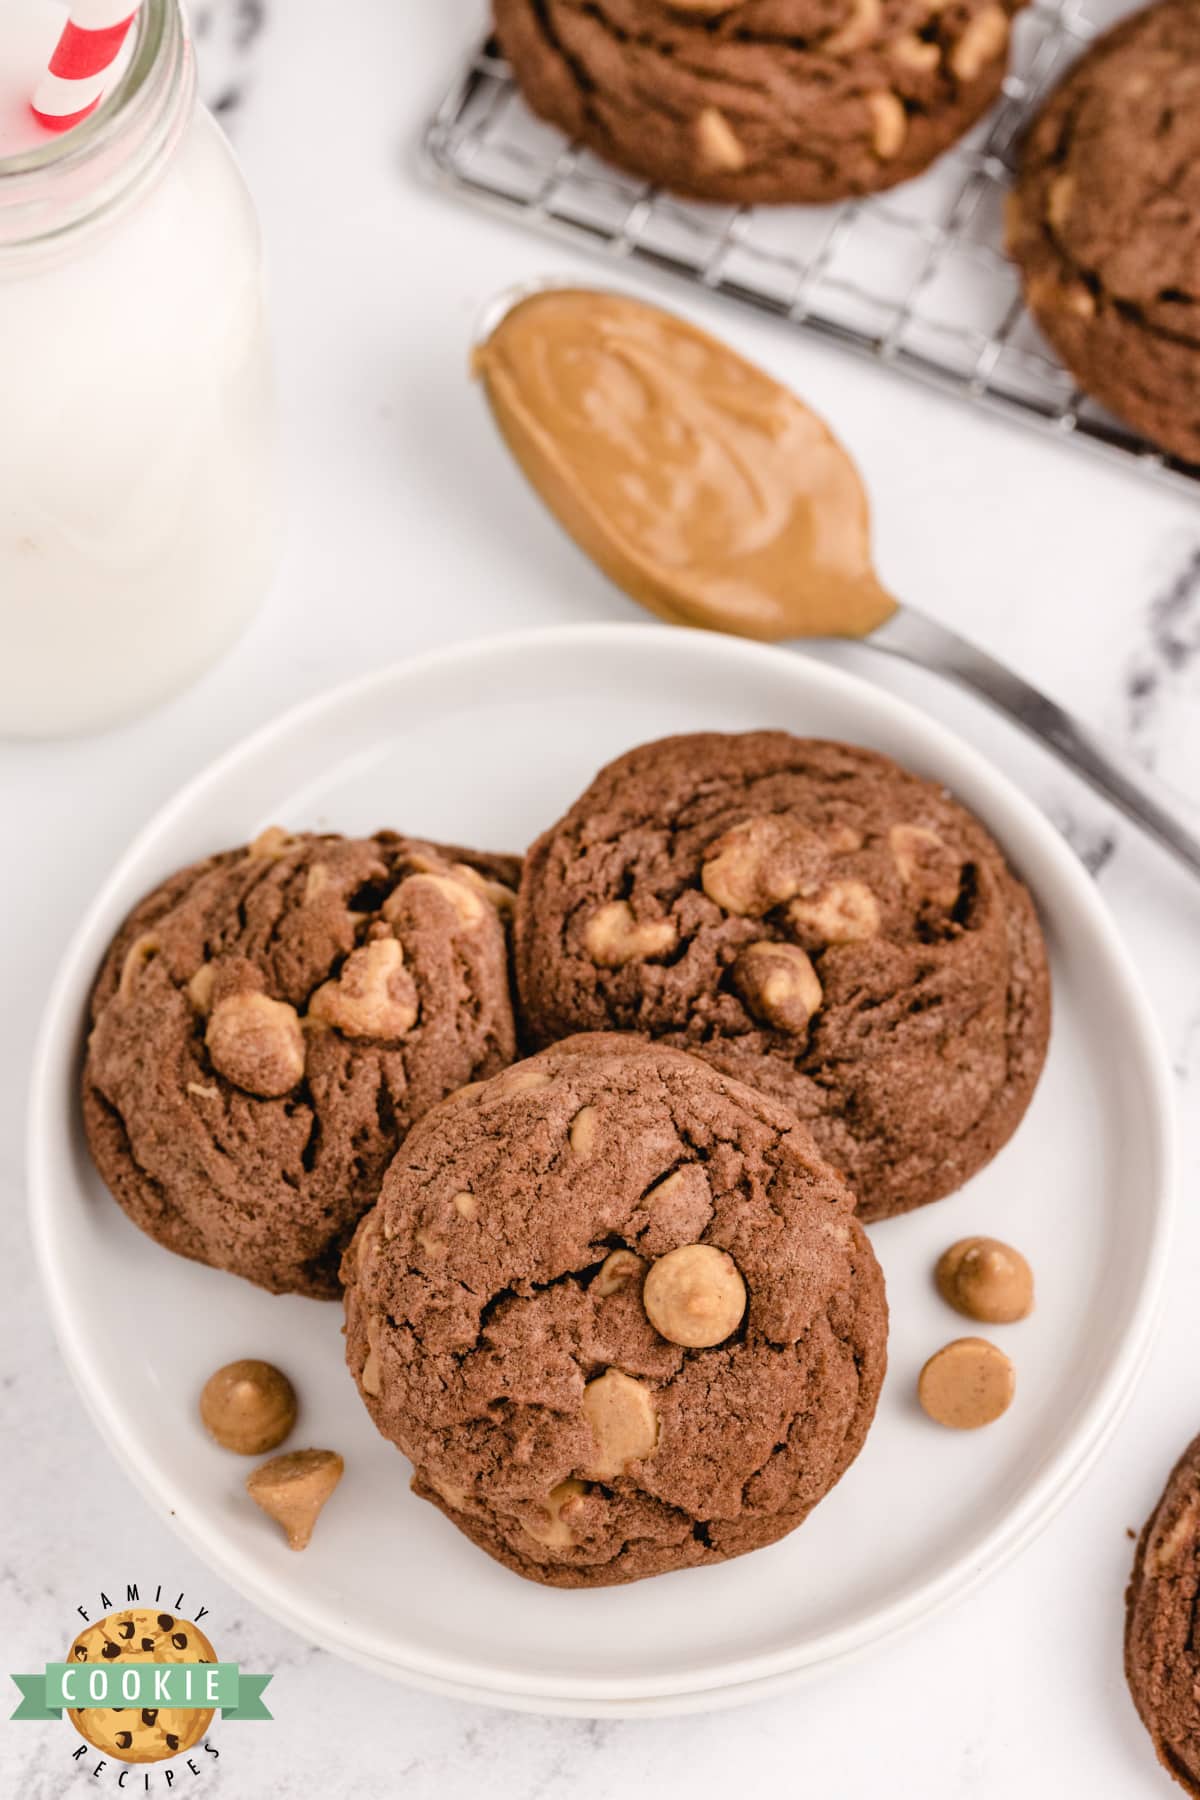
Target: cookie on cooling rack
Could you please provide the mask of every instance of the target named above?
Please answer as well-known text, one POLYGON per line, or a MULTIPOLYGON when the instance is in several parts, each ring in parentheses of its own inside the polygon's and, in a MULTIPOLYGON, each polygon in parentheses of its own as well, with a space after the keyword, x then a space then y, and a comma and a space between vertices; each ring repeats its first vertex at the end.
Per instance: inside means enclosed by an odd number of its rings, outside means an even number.
POLYGON ((415 1464, 414 1486, 477 1545, 521 1575, 558 1587, 592 1587, 716 1563, 777 1540, 800 1524, 856 1458, 873 1416, 885 1368, 887 1315, 882 1276, 845 1183, 820 1157, 809 1133, 787 1109, 681 1052, 608 1034, 573 1039, 448 1100, 415 1128, 386 1175, 379 1204, 365 1219, 345 1259, 348 1362, 375 1423, 415 1464))
POLYGON ((849 1179, 868 1221, 907 1210, 955 1190, 997 1152, 1016 1128, 1034 1091, 1046 1051, 1051 1006, 1046 951, 1031 899, 984 828, 940 788, 868 749, 768 732, 684 735, 643 746, 614 761, 528 853, 518 898, 514 963, 528 1041, 545 1045, 571 1031, 614 1029, 641 1032, 694 1052, 786 1103, 808 1123, 825 1157, 849 1179))
POLYGON ((1027 137, 1009 216, 1008 248, 1021 269, 1027 303, 1039 325, 1084 389, 1134 429, 1185 461, 1200 464, 1200 7, 1192 0, 1162 0, 1109 31, 1081 58, 1048 100, 1027 137))
POLYGON ((83 1084, 83 1111, 89 1145, 100 1173, 133 1222, 168 1249, 278 1291, 335 1298, 339 1258, 407 1129, 447 1092, 504 1068, 516 1051, 501 909, 510 899, 518 864, 382 833, 363 839, 287 834, 273 827, 246 848, 223 852, 172 876, 138 905, 118 933, 97 980, 83 1084))
POLYGON ((1022 0, 721 0, 494 0, 495 31, 532 110, 607 160, 680 194, 736 204, 820 202, 879 191, 913 177, 964 134, 995 98, 1007 69, 1011 18, 1022 0))

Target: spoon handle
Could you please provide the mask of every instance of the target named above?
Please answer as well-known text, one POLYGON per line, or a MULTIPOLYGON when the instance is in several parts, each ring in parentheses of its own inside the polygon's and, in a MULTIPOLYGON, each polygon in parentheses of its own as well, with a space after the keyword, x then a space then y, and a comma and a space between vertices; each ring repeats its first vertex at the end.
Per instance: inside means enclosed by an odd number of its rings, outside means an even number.
POLYGON ((944 676, 976 693, 1052 750, 1098 792, 1196 875, 1200 877, 1200 836, 1161 787, 1130 764, 1113 756, 1097 737, 1019 675, 946 626, 905 604, 863 641, 944 676))

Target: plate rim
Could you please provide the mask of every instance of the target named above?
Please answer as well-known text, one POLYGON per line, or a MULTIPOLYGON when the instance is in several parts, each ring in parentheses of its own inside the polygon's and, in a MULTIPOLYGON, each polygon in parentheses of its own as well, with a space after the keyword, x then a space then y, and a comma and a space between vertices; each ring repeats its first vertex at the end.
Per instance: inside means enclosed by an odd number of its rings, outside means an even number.
POLYGON ((155 1511, 199 1557, 272 1618, 360 1666, 445 1696, 526 1711, 591 1716, 645 1717, 740 1705, 779 1691, 894 1639, 972 1591, 1024 1549, 1075 1492, 1115 1431, 1148 1356, 1161 1310, 1176 1198, 1175 1094, 1159 1027, 1116 926, 1091 878, 1049 820, 1008 774, 942 721, 863 676, 780 647, 647 621, 561 624, 471 638, 398 660, 320 691, 266 721, 201 768, 158 807, 117 859, 70 934, 47 997, 33 1057, 27 1113, 28 1210, 35 1257, 59 1353, 107 1447, 155 1511), (1136 1032, 1135 1058, 1143 1074, 1158 1172, 1147 1229, 1145 1271, 1126 1333, 1103 1383, 1015 1506, 972 1553, 888 1604, 799 1647, 780 1648, 667 1678, 563 1676, 547 1692, 542 1677, 476 1665, 465 1677, 460 1658, 428 1653, 419 1661, 381 1658, 353 1643, 351 1633, 322 1629, 289 1591, 224 1543, 201 1509, 169 1504, 159 1486, 157 1464, 123 1436, 120 1420, 89 1378, 85 1345, 53 1252, 54 1202, 45 1149, 60 1126, 63 1095, 54 1078, 65 1047, 78 1044, 80 991, 90 990, 96 956, 89 946, 134 865, 208 793, 278 740, 383 689, 500 657, 549 654, 589 642, 644 653, 653 645, 678 647, 681 633, 696 654, 761 667, 794 657, 797 674, 923 737, 933 758, 943 751, 994 791, 1059 867, 1074 906, 1087 911, 1136 1032))

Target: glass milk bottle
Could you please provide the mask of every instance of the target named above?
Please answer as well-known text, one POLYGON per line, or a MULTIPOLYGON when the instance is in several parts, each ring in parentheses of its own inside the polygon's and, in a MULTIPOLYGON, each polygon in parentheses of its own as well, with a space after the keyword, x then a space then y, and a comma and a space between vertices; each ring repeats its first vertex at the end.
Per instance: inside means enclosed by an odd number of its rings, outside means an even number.
POLYGON ((272 417, 258 230, 253 208, 225 138, 195 99, 194 64, 178 0, 143 0, 111 91, 93 114, 65 133, 39 132, 28 104, 66 13, 46 0, 0 0, 0 734, 43 735, 90 729, 133 715, 187 684, 231 643, 264 593, 273 566, 272 417))

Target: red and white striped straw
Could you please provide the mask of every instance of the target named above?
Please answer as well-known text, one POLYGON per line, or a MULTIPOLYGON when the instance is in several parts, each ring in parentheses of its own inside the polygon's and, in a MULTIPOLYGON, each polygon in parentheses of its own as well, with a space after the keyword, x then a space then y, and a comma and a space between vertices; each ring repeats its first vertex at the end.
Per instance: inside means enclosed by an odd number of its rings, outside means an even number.
POLYGON ((71 0, 69 16, 46 71, 32 98, 32 110, 42 126, 54 131, 66 131, 81 121, 98 106, 142 0, 71 0))

